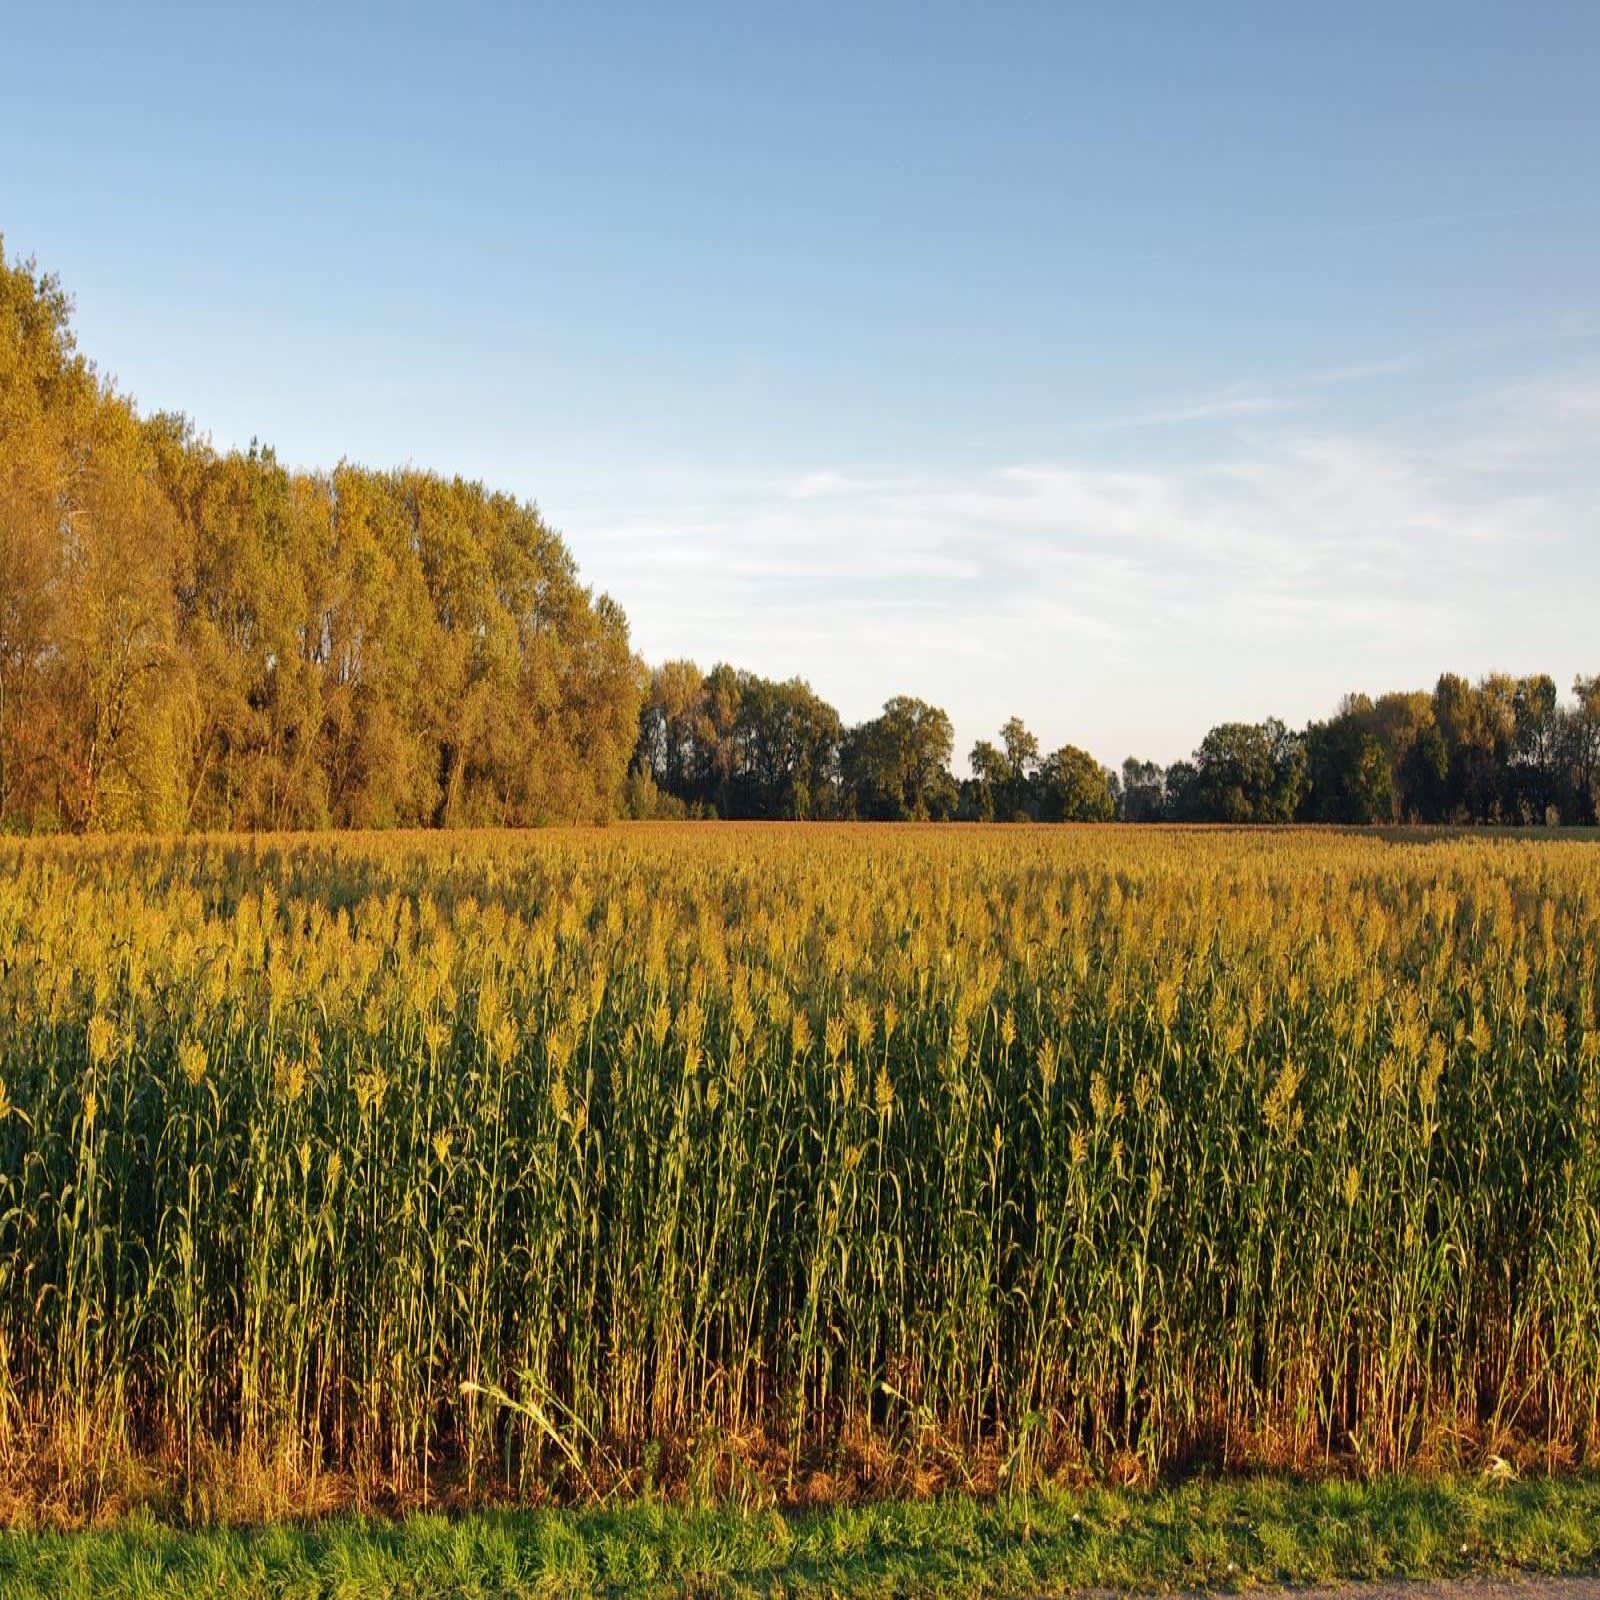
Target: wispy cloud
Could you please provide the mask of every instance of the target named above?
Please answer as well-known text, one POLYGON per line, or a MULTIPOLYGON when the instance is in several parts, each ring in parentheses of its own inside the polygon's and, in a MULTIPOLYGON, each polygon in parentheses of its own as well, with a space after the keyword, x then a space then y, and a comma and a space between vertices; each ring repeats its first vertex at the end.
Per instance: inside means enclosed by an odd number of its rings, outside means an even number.
POLYGON ((1358 362, 1275 378, 1231 384, 1216 391, 1106 420, 1102 426, 1108 429, 1132 429, 1229 420, 1291 411, 1317 392, 1414 370, 1424 359, 1418 355, 1402 355, 1358 362))
POLYGON ((1254 422, 1205 459, 1127 470, 1080 457, 997 464, 979 471, 815 468, 783 473, 680 471, 629 493, 648 515, 567 518, 585 573, 626 598, 638 645, 648 657, 726 658, 772 674, 805 673, 851 717, 868 714, 891 692, 919 692, 950 706, 964 744, 1015 710, 1035 721, 1045 739, 1076 738, 1109 760, 1136 746, 1169 757, 1187 748, 1215 715, 1322 712, 1346 689, 1428 681, 1443 666, 1578 669, 1594 638, 1587 607, 1600 592, 1600 468, 1591 445, 1600 408, 1600 373, 1552 377, 1487 393, 1402 435, 1254 422))

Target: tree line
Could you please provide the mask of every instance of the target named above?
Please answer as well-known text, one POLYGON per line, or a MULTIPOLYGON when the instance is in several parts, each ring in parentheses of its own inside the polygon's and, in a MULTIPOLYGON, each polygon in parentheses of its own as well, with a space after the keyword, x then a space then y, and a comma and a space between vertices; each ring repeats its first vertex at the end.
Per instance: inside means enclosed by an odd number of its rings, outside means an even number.
POLYGON ((615 815, 637 734, 643 678, 620 607, 581 585, 570 552, 532 506, 468 482, 412 471, 290 472, 267 450, 217 452, 179 415, 144 416, 78 353, 59 282, 0 253, 0 827, 16 830, 174 829, 538 823, 615 815))
POLYGON ((721 663, 704 673, 691 661, 673 661, 655 670, 641 711, 640 734, 626 794, 629 813, 641 817, 852 818, 867 820, 1412 823, 1595 824, 1600 803, 1600 676, 1576 679, 1571 704, 1562 704, 1552 677, 1491 675, 1474 682, 1447 672, 1430 691, 1347 696, 1335 715, 1296 731, 1279 720, 1224 723, 1210 730, 1190 759, 1167 766, 1131 757, 1116 772, 1070 743, 1048 753, 1018 717, 972 747, 964 780, 953 775, 953 724, 944 710, 906 695, 889 700, 879 716, 852 728, 800 678, 778 683, 721 663))
POLYGON ((417 471, 289 471, 268 448, 218 452, 179 414, 145 416, 78 352, 62 287, 30 262, 8 261, 0 240, 0 830, 162 830, 538 824, 626 815, 868 819, 1594 823, 1600 779, 1600 677, 1577 679, 1567 705, 1550 677, 1441 677, 1432 691, 1349 697, 1332 718, 1295 731, 1274 720, 1214 727, 1190 760, 1167 767, 1131 758, 1113 772, 1070 743, 1048 753, 1018 718, 969 751, 967 778, 953 774, 954 734, 947 712, 910 695, 891 698, 878 716, 852 727, 804 681, 673 660, 652 671, 633 653, 621 607, 581 585, 571 553, 532 505, 476 484, 417 471))

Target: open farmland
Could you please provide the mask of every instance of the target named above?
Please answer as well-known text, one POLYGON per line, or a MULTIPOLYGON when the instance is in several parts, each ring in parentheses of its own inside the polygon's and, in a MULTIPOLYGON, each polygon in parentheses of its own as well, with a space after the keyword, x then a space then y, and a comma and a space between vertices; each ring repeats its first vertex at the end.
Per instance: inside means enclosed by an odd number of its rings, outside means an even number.
POLYGON ((355 1500, 574 1498, 676 1484, 749 1499, 1033 1481, 1045 1474, 1153 1475, 1188 1462, 1369 1468, 1592 1461, 1600 1435, 1600 854, 1590 842, 1195 831, 718 827, 555 834, 36 843, 0 850, 0 1437, 15 1516, 154 1500, 256 1514, 355 1500))

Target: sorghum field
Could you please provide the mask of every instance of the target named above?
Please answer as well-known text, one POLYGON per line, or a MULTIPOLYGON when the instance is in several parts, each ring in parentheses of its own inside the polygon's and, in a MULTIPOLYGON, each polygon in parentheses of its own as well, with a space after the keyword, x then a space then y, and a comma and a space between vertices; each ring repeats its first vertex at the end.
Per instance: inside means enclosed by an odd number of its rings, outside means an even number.
POLYGON ((256 1515, 333 1503, 578 1498, 675 1486, 797 1499, 1074 1475, 1151 1476, 1191 1463, 1361 1469, 1593 1462, 1600 1439, 1600 850, 1593 843, 1118 829, 840 828, 712 825, 543 834, 19 843, 0 847, 0 1435, 11 1518, 54 1504, 77 1516, 142 1496, 256 1515))

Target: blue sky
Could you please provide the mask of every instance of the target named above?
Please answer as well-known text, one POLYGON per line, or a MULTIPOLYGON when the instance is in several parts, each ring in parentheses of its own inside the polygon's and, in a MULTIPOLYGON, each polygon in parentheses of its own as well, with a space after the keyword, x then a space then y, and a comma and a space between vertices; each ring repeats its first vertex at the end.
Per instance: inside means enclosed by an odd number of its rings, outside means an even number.
POLYGON ((222 447, 262 438, 294 465, 411 463, 480 478, 538 501, 591 580, 623 601, 640 651, 805 675, 853 721, 901 691, 946 705, 962 750, 1019 712, 1046 742, 1172 759, 1223 717, 1324 715, 1346 690, 1429 685, 1440 670, 1600 670, 1600 6, 1572 5, 791 5, 28 8, 7 17, 0 53, 0 233, 74 292, 82 346, 146 406, 185 409, 222 447))

